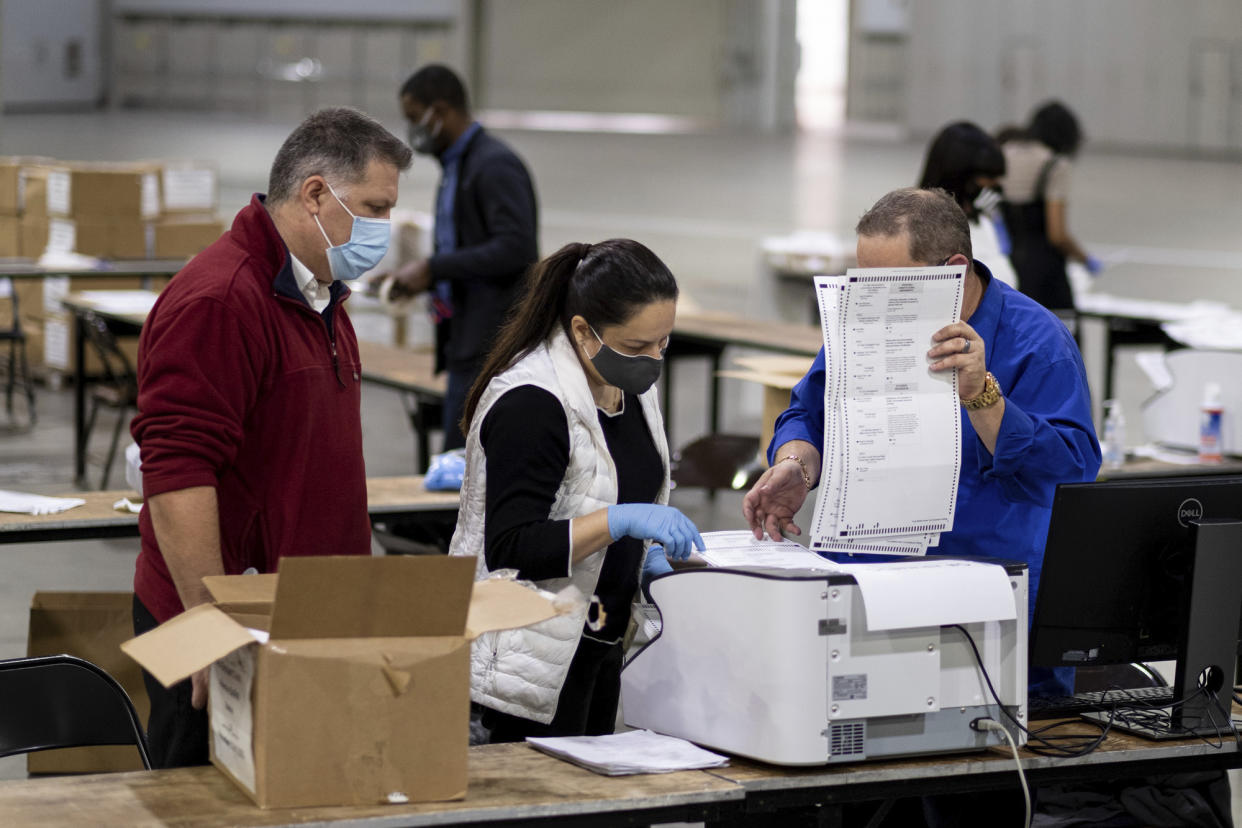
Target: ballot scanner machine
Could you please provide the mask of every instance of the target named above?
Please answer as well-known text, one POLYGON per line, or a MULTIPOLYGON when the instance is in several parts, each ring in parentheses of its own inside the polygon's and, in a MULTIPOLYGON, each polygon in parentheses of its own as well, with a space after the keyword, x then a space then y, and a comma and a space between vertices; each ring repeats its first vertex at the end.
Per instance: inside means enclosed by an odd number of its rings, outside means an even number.
POLYGON ((814 765, 910 755, 979 750, 1002 742, 1001 734, 972 727, 972 721, 988 717, 1006 726, 1020 744, 1026 740, 1012 722, 1026 723, 1027 663, 1027 568, 1018 563, 987 567, 993 575, 989 588, 945 570, 947 559, 937 556, 858 566, 883 567, 860 574, 828 571, 701 568, 675 572, 653 579, 649 593, 659 613, 659 633, 628 662, 622 674, 622 705, 625 724, 683 738, 712 748, 766 762, 785 765, 814 765), (980 660, 1009 715, 997 708, 979 665, 980 660), (861 581, 873 606, 870 623, 861 581), (969 640, 954 624, 960 624, 978 648, 978 660, 969 640))

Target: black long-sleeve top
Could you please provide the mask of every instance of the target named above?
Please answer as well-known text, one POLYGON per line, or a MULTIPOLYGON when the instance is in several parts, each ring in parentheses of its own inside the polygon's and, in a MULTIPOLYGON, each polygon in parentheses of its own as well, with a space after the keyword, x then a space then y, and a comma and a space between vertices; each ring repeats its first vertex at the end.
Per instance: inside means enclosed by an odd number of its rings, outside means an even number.
MULTIPOLYGON (((486 456, 486 496, 485 557, 489 569, 514 568, 522 579, 540 580, 570 575, 570 543, 569 520, 550 520, 549 514, 569 464, 569 425, 562 405, 552 393, 535 386, 521 386, 508 391, 495 402, 483 420, 480 437, 486 456)), ((612 415, 599 411, 599 421, 618 476, 618 503, 654 503, 663 482, 663 463, 646 424, 638 398, 626 393, 621 412, 612 415)), ((603 628, 588 635, 609 642, 620 639, 628 624, 630 603, 637 588, 643 541, 626 537, 611 543, 606 552, 595 592, 607 614, 603 628)))

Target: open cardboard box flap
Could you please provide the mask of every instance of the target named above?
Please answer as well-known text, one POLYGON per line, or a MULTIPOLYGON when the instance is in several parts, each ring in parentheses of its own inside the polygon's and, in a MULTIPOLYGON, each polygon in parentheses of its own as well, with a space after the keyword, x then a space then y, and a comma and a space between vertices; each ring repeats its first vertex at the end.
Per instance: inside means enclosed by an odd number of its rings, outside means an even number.
POLYGON ((556 615, 552 602, 532 589, 510 581, 473 582, 476 564, 474 557, 404 556, 380 557, 290 557, 282 560, 279 576, 214 576, 204 581, 219 604, 198 606, 123 644, 121 648, 167 687, 256 640, 240 621, 271 602, 271 639, 457 636, 473 638, 484 632, 530 625, 556 615), (230 612, 239 607, 245 608, 236 621, 230 612))

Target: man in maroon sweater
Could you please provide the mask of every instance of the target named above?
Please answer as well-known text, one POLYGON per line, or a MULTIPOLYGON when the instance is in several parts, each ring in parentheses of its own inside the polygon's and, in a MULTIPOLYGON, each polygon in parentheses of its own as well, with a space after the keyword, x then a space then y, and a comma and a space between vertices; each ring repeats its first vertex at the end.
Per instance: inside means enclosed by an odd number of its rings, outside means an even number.
MULTIPOLYGON (((142 544, 135 575, 134 631, 141 633, 210 598, 200 579, 208 575, 276 571, 279 558, 290 555, 369 554, 370 542, 360 420, 360 367, 356 336, 343 305, 350 291, 342 282, 372 267, 388 246, 387 218, 397 199, 399 172, 409 167, 412 151, 374 120, 351 109, 328 109, 312 115, 287 138, 272 164, 267 196, 257 195, 238 213, 230 230, 177 274, 156 303, 143 330, 138 355, 139 408, 131 430, 140 447, 146 507, 140 517, 142 544)), ((149 732, 152 762, 159 768, 207 762, 206 670, 167 690, 145 674, 152 704, 149 732)))

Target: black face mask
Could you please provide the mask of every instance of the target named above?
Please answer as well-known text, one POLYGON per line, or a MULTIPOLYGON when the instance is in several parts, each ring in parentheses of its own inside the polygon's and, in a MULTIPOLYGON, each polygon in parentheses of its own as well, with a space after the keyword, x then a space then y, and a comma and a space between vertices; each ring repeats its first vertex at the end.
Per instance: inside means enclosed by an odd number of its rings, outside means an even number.
POLYGON ((424 115, 419 122, 410 124, 408 128, 407 139, 408 144, 415 152, 426 155, 435 154, 435 142, 444 124, 437 120, 433 129, 429 126, 433 112, 430 107, 425 110, 424 115))
MULTIPOLYGON (((663 365, 663 359, 658 359, 643 355, 624 355, 610 348, 592 328, 592 332, 600 343, 601 347, 595 356, 590 358, 591 363, 605 381, 627 393, 640 395, 648 390, 659 378, 663 365)), ((662 357, 665 349, 661 349, 662 357)))

